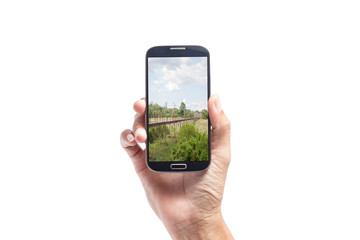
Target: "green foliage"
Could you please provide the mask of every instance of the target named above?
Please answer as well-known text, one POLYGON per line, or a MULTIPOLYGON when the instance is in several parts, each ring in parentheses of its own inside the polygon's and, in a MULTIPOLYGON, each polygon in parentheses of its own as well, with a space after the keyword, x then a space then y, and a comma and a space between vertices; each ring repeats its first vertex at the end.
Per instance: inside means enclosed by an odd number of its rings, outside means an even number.
POLYGON ((181 102, 180 109, 180 114, 181 116, 185 116, 186 106, 184 102, 181 102))
POLYGON ((148 110, 149 118, 166 117, 179 117, 180 115, 180 110, 176 108, 168 108, 166 102, 164 107, 156 103, 150 102, 150 103, 148 106, 148 110))
POLYGON ((194 113, 190 110, 186 109, 184 113, 184 117, 188 118, 193 117, 194 117, 194 113))
POLYGON ((152 143, 156 140, 160 138, 164 138, 165 136, 166 135, 170 133, 169 127, 168 127, 165 125, 161 126, 155 127, 149 129, 149 142, 152 143))
POLYGON ((180 108, 176 108, 176 107, 175 103, 173 108, 168 108, 168 105, 166 101, 165 106, 160 106, 159 104, 152 102, 150 102, 148 106, 148 110, 149 118, 168 117, 183 117, 187 118, 194 117, 194 113, 199 113, 199 111, 193 111, 189 109, 186 109, 186 105, 183 101, 180 105, 180 108))
POLYGON ((165 142, 158 140, 151 144, 149 144, 149 160, 152 161, 169 161, 171 156, 172 148, 175 140, 168 139, 170 140, 165 142))
POLYGON ((198 132, 194 125, 190 124, 186 124, 182 126, 177 137, 180 142, 186 141, 191 137, 196 137, 198 133, 198 132))
POLYGON ((204 119, 208 119, 208 111, 204 109, 204 110, 201 111, 201 118, 204 119))
POLYGON ((178 137, 178 143, 173 146, 172 150, 172 154, 175 161, 208 161, 208 134, 205 132, 201 133, 196 129, 194 125, 189 124, 185 124, 180 130, 178 137))

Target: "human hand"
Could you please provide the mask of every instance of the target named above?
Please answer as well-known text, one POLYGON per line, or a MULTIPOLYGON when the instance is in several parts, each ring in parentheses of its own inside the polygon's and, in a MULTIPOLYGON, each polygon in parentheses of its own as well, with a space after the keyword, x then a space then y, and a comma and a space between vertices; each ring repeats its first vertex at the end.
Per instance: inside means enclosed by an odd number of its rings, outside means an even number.
POLYGON ((153 210, 164 224, 173 239, 233 239, 223 219, 221 212, 221 204, 227 172, 231 157, 230 152, 230 124, 221 107, 219 96, 215 95, 210 97, 208 104, 209 115, 212 126, 211 139, 211 163, 208 169, 198 172, 168 173, 153 172, 146 166, 145 151, 137 143, 144 143, 147 139, 145 128, 145 111, 146 105, 143 99, 139 100, 134 103, 134 109, 137 113, 134 122, 132 130, 128 129, 122 132, 120 138, 121 145, 126 151, 132 160, 136 171, 143 185, 148 200, 153 210))

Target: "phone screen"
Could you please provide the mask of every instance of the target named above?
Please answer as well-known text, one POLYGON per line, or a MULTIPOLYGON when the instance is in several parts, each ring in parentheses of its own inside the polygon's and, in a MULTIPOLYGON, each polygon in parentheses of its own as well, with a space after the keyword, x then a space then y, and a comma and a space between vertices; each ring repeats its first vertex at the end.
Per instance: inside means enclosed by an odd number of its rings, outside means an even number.
POLYGON ((172 162, 205 161, 209 160, 209 143, 208 96, 208 57, 148 57, 148 140, 149 144, 148 155, 150 162, 172 162))

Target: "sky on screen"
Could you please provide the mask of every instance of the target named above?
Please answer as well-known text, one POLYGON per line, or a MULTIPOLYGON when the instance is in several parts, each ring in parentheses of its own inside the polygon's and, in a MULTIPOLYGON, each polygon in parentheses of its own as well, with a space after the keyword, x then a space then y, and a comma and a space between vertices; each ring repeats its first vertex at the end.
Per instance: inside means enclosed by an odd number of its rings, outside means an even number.
POLYGON ((175 103, 177 108, 179 107, 181 102, 185 102, 187 109, 198 110, 207 109, 207 57, 169 57, 165 58, 148 58, 149 80, 149 102, 157 103, 163 107, 167 101, 168 108, 173 108, 175 103))

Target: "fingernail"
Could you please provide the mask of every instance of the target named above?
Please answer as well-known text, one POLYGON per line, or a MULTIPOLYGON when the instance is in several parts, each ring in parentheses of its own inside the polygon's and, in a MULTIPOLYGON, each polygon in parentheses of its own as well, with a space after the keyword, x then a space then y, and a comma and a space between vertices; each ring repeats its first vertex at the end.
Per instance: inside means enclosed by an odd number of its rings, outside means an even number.
POLYGON ((134 135, 131 133, 130 132, 127 136, 127 140, 130 142, 134 141, 135 139, 134 135))
POLYGON ((218 112, 221 112, 222 110, 222 108, 219 96, 216 96, 215 101, 215 107, 218 112))
POLYGON ((139 140, 139 136, 142 136, 144 138, 146 134, 145 130, 143 128, 139 128, 137 129, 136 129, 135 133, 135 137, 137 140, 138 142, 139 140))

